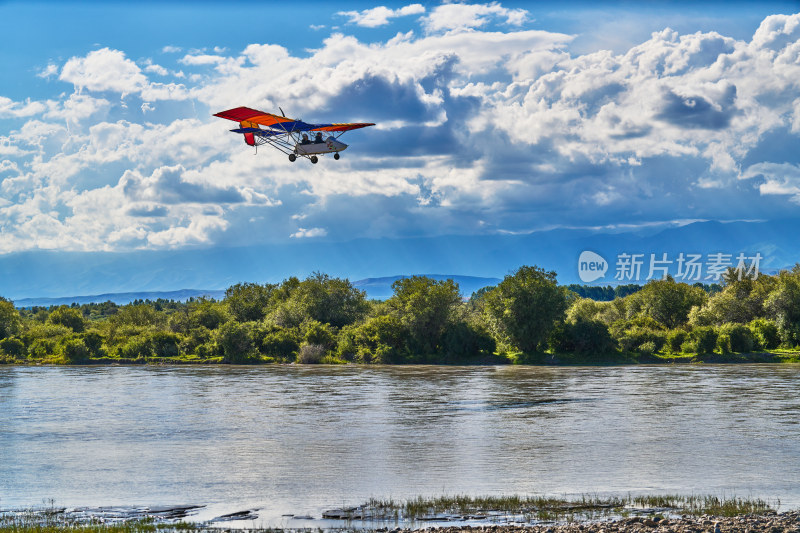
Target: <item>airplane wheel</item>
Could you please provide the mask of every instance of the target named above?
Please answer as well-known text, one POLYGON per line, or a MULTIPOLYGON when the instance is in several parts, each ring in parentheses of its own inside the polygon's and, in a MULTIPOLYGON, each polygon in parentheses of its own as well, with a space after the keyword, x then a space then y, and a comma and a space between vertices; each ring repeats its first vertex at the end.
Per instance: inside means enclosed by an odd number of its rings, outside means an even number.
POLYGON ((335 156, 333 156, 335 160, 339 160, 340 159, 340 155, 338 152, 333 155, 335 156))
POLYGON ((294 154, 290 154, 289 157, 290 162, 292 162, 296 161, 296 155, 294 154))
POLYGON ((319 161, 318 160, 317 156, 311 156, 310 161, 314 164, 315 164, 319 161))

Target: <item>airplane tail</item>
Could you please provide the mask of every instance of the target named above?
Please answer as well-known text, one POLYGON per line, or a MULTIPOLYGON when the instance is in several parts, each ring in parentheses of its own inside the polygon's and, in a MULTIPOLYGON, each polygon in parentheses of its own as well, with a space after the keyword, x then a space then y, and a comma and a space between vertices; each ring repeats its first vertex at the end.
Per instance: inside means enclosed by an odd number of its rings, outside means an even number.
MULTIPOLYGON (((245 143, 250 146, 255 146, 256 142, 255 141, 255 136, 253 132, 243 132, 244 138, 245 143)), ((252 126, 248 123, 242 122, 240 124, 240 128, 244 129, 249 128, 252 126)))

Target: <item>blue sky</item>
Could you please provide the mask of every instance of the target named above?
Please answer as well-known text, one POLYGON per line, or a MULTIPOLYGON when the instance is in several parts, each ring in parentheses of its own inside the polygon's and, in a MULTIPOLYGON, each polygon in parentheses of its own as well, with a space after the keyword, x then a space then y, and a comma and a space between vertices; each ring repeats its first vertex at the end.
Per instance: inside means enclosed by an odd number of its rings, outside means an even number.
POLYGON ((390 2, 111 2, 0 2, 0 254, 45 250, 77 252, 127 252, 370 238, 381 239, 451 235, 509 235, 561 228, 623 231, 680 225, 699 220, 789 220, 797 218, 800 196, 800 11, 799 2, 490 2, 486 3, 390 2), (343 136, 350 145, 340 161, 290 163, 283 154, 261 148, 257 155, 212 114, 241 104, 317 122, 370 121, 379 125, 343 136))

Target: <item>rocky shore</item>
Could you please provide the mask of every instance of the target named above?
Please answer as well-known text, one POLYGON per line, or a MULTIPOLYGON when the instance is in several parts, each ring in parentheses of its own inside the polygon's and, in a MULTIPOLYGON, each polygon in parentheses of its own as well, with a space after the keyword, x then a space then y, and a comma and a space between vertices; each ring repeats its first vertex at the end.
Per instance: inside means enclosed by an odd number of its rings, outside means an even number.
MULTIPOLYGON (((592 522, 582 522, 558 525, 532 525, 518 526, 510 525, 456 526, 421 528, 413 531, 444 533, 760 533, 800 533, 800 510, 781 513, 770 513, 730 517, 700 516, 685 516, 678 518, 656 518, 640 517, 624 518, 612 521, 592 522)), ((412 529, 388 529, 386 533, 409 533, 412 529)))

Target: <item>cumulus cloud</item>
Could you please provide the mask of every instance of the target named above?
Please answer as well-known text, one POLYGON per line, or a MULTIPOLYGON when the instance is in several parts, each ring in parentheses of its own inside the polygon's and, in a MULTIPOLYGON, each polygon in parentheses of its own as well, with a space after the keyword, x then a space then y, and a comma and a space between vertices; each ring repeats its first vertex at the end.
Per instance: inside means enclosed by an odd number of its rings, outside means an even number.
POLYGON ((105 48, 91 52, 84 57, 73 57, 63 66, 59 79, 74 84, 79 90, 84 88, 93 91, 104 91, 108 90, 126 94, 138 92, 147 84, 147 79, 136 63, 126 58, 122 51, 105 48))
POLYGON ((529 13, 494 4, 442 4, 424 13, 417 5, 343 13, 355 24, 380 26, 401 15, 423 14, 419 29, 373 43, 336 32, 300 55, 274 42, 250 44, 240 51, 163 49, 171 61, 189 66, 193 75, 185 79, 147 60, 134 63, 121 51, 104 48, 65 61, 58 78, 75 89, 43 101, 16 101, 0 96, 0 116, 13 124, 0 137, 2 196, 0 251, 42 248, 110 250, 310 238, 331 239, 483 232, 514 233, 564 226, 648 225, 669 220, 726 218, 737 205, 756 218, 794 209, 800 201, 800 162, 792 148, 800 127, 800 15, 768 16, 750 40, 738 40, 712 32, 684 34, 666 28, 623 52, 570 53, 574 36, 521 28, 529 13), (210 115, 241 104, 273 112, 280 106, 291 116, 313 122, 369 121, 379 126, 349 133, 342 139, 350 145, 339 161, 289 163, 285 154, 261 147, 257 152, 227 130, 236 126, 210 115), (155 83, 147 75, 164 76, 155 83))
POLYGON ((748 180, 755 178, 761 178, 758 188, 761 195, 775 195, 790 196, 794 203, 800 204, 800 165, 795 165, 787 163, 781 163, 765 162, 749 166, 741 175, 740 179, 748 180))
POLYGON ((528 18, 529 13, 522 9, 511 9, 503 7, 497 1, 490 4, 464 4, 460 3, 444 4, 436 7, 425 19, 424 23, 427 30, 431 32, 446 30, 462 30, 483 27, 493 20, 499 19, 512 26, 518 26, 524 23, 528 18))
POLYGON ((127 171, 123 176, 120 182, 124 195, 134 201, 147 201, 165 204, 198 203, 223 204, 232 204, 246 201, 241 192, 231 188, 220 188, 207 183, 197 183, 186 180, 186 169, 179 165, 175 166, 158 168, 149 176, 144 176, 134 171, 127 171))
MULTIPOLYGON (((96 92, 110 91, 120 93, 122 97, 132 94, 140 94, 147 100, 180 100, 188 97, 188 93, 183 85, 174 83, 155 83, 151 82, 136 63, 126 57, 122 51, 106 48, 89 52, 85 57, 74 57, 67 61, 61 70, 60 80, 73 84, 79 94, 85 90, 96 92)), ((160 72, 161 67, 156 66, 155 70, 160 72)))
POLYGON ((46 108, 45 104, 28 99, 24 102, 16 102, 6 97, 0 96, 0 118, 18 118, 29 117, 43 112, 46 108))
POLYGON ((421 14, 425 12, 425 7, 417 3, 404 6, 397 9, 391 9, 384 6, 380 6, 373 8, 360 11, 343 11, 336 14, 349 17, 349 22, 360 26, 373 28, 389 24, 389 19, 411 15, 421 14))

